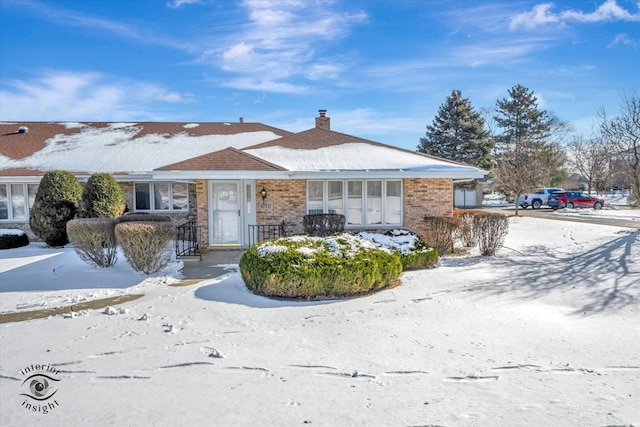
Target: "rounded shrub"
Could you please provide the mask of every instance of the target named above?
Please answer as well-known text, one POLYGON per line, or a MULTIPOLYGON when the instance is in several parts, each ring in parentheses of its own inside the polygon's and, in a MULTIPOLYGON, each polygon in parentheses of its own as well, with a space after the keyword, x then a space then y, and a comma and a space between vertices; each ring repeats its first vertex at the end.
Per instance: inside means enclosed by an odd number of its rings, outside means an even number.
POLYGON ((398 278, 403 269, 398 252, 381 249, 364 239, 348 234, 341 234, 325 238, 301 236, 293 236, 266 241, 251 247, 241 258, 240 269, 244 282, 250 290, 257 294, 268 296, 311 299, 333 298, 360 294, 386 287, 396 286, 399 282, 398 278))
POLYGON ((82 196, 80 217, 85 218, 116 218, 124 213, 126 206, 126 202, 124 193, 121 187, 111 175, 107 173, 94 173, 88 180, 83 189, 82 196))
POLYGON ((503 214, 495 212, 482 212, 473 216, 473 226, 474 234, 476 238, 481 255, 486 256, 492 256, 496 254, 499 249, 503 246, 504 240, 508 232, 509 222, 508 218, 503 214))
POLYGON ((469 209, 464 210, 460 209, 453 209, 453 218, 459 218, 460 223, 459 227, 455 233, 465 247, 474 247, 477 243, 475 234, 473 228, 473 219, 475 215, 484 213, 485 211, 469 209))
POLYGON ((28 245, 29 241, 28 236, 21 230, 17 230, 12 229, 8 230, 0 230, 0 249, 9 249, 16 248, 28 245))
POLYGON ((389 230, 383 234, 364 232, 358 233, 358 236, 366 240, 370 241, 377 246, 392 249, 399 253, 403 268, 403 270, 408 270, 429 268, 435 265, 438 261, 438 252, 436 248, 430 246, 416 234, 410 231, 402 229, 389 230))
POLYGON ((67 171, 56 170, 45 173, 38 188, 30 215, 29 223, 33 233, 48 245, 54 247, 63 246, 68 243, 68 237, 66 231, 66 223, 75 217, 78 204, 82 195, 82 187, 73 174, 67 171))
POLYGON ((153 214, 139 213, 130 214, 121 216, 117 218, 117 223, 132 222, 171 222, 171 218, 165 215, 153 214))
POLYGON ((424 218, 426 231, 425 234, 425 239, 429 245, 437 248, 439 254, 454 253, 454 235, 460 227, 461 219, 454 217, 434 217, 428 216, 424 218))
POLYGON ((105 268, 115 265, 117 258, 117 242, 115 236, 115 220, 110 218, 85 218, 72 220, 67 223, 67 234, 69 239, 73 245, 76 252, 82 260, 101 268, 105 268))
POLYGON ((115 236, 122 249, 127 260, 134 270, 146 274, 156 273, 168 265, 172 260, 172 252, 169 243, 175 236, 175 228, 172 223, 159 221, 153 222, 130 222, 120 222, 115 227, 115 236))

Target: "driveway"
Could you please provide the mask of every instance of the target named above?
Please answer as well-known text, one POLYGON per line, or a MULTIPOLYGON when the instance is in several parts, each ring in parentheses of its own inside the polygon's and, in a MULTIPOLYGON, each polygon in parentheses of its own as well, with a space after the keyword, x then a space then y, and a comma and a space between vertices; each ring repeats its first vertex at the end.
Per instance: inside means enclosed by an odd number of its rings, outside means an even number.
MULTIPOLYGON (((588 223, 593 224, 605 225, 622 227, 640 229, 640 221, 630 220, 613 217, 608 218, 604 217, 598 217, 565 215, 557 214, 552 208, 542 208, 537 210, 520 208, 518 211, 518 216, 539 218, 563 221, 588 223)), ((507 215, 511 216, 515 215, 515 206, 508 206, 510 207, 488 208, 484 209, 499 211, 507 215)))

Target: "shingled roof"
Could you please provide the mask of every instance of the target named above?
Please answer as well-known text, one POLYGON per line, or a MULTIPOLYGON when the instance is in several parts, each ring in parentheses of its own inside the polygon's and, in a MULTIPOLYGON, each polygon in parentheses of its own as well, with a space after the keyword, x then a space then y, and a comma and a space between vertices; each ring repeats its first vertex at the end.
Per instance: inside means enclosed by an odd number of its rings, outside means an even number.
POLYGON ((286 169, 254 156, 231 147, 226 149, 207 154, 158 168, 155 170, 168 171, 190 170, 195 171, 209 171, 213 170, 220 171, 240 170, 247 171, 284 171, 286 169))
POLYGON ((37 176, 48 170, 57 169, 91 173, 96 172, 122 173, 137 172, 147 172, 162 166, 231 147, 239 148, 291 135, 291 132, 258 123, 202 123, 152 122, 124 123, 97 122, 89 123, 67 122, 63 123, 49 122, 30 122, 10 123, 2 122, 0 126, 0 176, 37 176))

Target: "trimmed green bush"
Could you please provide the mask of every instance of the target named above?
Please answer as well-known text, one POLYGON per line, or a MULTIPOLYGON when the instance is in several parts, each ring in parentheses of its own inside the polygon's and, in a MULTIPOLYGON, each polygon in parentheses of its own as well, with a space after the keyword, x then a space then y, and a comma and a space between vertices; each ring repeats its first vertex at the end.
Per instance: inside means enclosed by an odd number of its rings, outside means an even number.
POLYGON ((146 274, 152 274, 158 272, 169 264, 172 260, 172 252, 168 245, 175 235, 175 228, 173 224, 169 222, 160 222, 120 222, 115 227, 115 236, 122 249, 129 264, 137 271, 146 274))
POLYGON ((133 213, 135 214, 130 214, 121 216, 117 218, 117 223, 134 222, 171 222, 171 218, 165 215, 153 214, 137 213, 133 213))
POLYGON ((461 218, 451 217, 432 217, 428 216, 424 218, 426 228, 426 232, 424 238, 427 243, 437 249, 439 254, 444 254, 453 253, 454 249, 454 234, 459 229, 461 222, 461 218))
POLYGON ((336 233, 340 233, 344 231, 346 216, 339 214, 326 214, 312 214, 304 215, 303 220, 303 227, 306 235, 320 237, 332 235, 336 233))
POLYGON ((81 205, 81 211, 79 216, 83 218, 116 218, 124 213, 126 206, 126 202, 124 193, 121 187, 111 175, 107 173, 94 173, 88 180, 83 189, 81 205))
POLYGON ((481 212, 473 216, 473 228, 478 244, 481 255, 486 256, 492 256, 496 254, 499 249, 503 246, 505 236, 508 232, 509 221, 505 215, 494 212, 481 212))
POLYGON ((73 174, 67 171, 55 170, 45 173, 38 188, 33 206, 30 212, 30 226, 33 232, 48 245, 54 247, 60 247, 68 243, 68 237, 66 231, 66 223, 75 217, 78 204, 82 195, 82 187, 73 174))
POLYGON ((399 284, 399 276, 402 271, 402 265, 399 254, 394 251, 384 250, 356 236, 347 233, 324 238, 301 236, 295 236, 269 240, 253 246, 241 257, 240 269, 244 282, 250 290, 257 294, 268 296, 311 299, 333 298, 360 294, 399 284))
POLYGON ((29 241, 28 237, 25 233, 18 229, 14 234, 13 230, 9 230, 12 232, 4 234, 0 229, 0 249, 11 249, 20 247, 28 245, 29 241))
POLYGON ((115 220, 110 218, 85 218, 72 220, 67 223, 67 234, 76 252, 83 261, 101 268, 111 267, 117 262, 117 243, 115 235, 115 220))
POLYGON ((360 237, 371 242, 377 246, 393 249, 399 253, 404 270, 422 269, 431 267, 438 262, 438 253, 437 249, 430 246, 416 234, 407 230, 397 229, 387 231, 384 235, 376 233, 362 232, 356 234, 360 237))

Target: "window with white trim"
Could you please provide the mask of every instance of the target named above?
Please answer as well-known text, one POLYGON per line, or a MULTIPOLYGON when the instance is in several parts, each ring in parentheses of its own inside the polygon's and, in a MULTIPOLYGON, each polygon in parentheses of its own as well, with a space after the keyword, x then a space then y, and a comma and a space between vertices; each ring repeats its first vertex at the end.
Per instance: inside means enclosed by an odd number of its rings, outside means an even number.
POLYGON ((379 180, 308 180, 307 185, 307 214, 324 213, 335 213, 345 215, 347 227, 366 226, 377 226, 402 225, 403 218, 402 211, 403 201, 401 180, 379 180))
POLYGON ((186 183, 170 182, 155 182, 151 183, 134 183, 134 211, 188 211, 189 207, 188 202, 188 186, 186 183))
POLYGON ((0 221, 29 221, 30 209, 33 205, 39 184, 17 183, 10 184, 0 184, 0 221))

